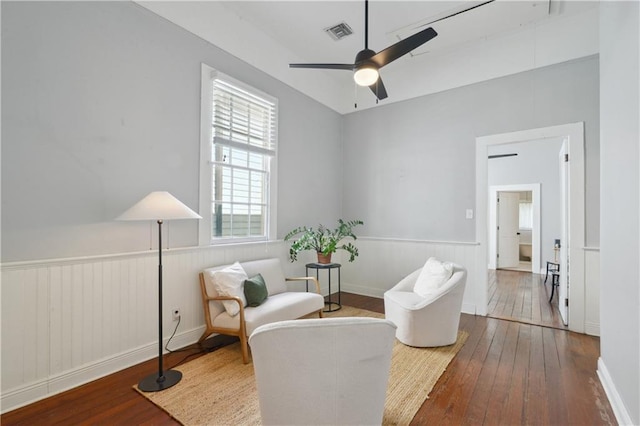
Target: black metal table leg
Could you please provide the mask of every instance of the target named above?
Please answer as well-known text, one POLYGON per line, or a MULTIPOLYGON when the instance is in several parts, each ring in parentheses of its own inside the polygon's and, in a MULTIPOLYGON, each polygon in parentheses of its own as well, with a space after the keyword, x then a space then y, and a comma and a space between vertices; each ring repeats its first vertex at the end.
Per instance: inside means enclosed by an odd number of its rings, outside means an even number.
POLYGON ((340 295, 341 287, 341 265, 337 263, 319 264, 321 263, 310 263, 306 265, 306 276, 308 276, 308 269, 316 269, 316 278, 319 283, 319 269, 326 269, 328 274, 328 299, 324 302, 327 307, 323 312, 333 312, 341 309, 341 293, 340 295), (338 301, 336 302, 332 301, 331 284, 331 270, 337 268, 338 270, 338 301), (334 310, 333 306, 337 306, 334 310))

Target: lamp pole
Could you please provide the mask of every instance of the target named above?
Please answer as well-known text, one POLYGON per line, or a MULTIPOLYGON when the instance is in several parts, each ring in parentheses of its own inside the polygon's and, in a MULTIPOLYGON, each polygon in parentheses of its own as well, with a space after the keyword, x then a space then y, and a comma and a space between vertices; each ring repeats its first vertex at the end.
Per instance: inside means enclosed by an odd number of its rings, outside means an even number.
POLYGON ((162 279, 163 275, 162 258, 162 226, 163 222, 160 218, 157 222, 158 224, 159 246, 158 255, 159 262, 158 269, 158 309, 159 349, 159 368, 157 382, 164 382, 165 379, 163 369, 163 316, 162 312, 163 308, 163 302, 162 279))
POLYGON ((178 383, 182 377, 182 373, 175 370, 163 371, 163 318, 162 314, 163 304, 162 277, 162 229, 163 219, 157 219, 159 240, 158 257, 159 261, 158 268, 158 328, 159 332, 158 345, 158 373, 150 375, 144 378, 139 382, 138 387, 141 391, 151 392, 160 391, 168 388, 178 383))
POLYGON ((202 219, 199 215, 166 191, 154 191, 119 216, 116 220, 131 221, 143 221, 152 220, 157 221, 158 227, 158 327, 159 334, 158 341, 158 372, 143 378, 138 384, 139 391, 154 392, 166 389, 180 382, 182 375, 181 371, 172 370, 164 371, 163 364, 163 288, 162 243, 162 225, 164 220, 195 219, 202 219))

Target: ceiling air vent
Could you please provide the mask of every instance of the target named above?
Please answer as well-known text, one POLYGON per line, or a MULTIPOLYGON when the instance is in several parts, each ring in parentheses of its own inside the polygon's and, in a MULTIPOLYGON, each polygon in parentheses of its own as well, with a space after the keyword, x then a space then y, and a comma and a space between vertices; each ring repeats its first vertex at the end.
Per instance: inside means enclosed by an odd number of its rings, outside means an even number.
POLYGON ((337 41, 354 33, 349 25, 344 22, 339 23, 339 24, 329 27, 324 30, 332 39, 337 41))

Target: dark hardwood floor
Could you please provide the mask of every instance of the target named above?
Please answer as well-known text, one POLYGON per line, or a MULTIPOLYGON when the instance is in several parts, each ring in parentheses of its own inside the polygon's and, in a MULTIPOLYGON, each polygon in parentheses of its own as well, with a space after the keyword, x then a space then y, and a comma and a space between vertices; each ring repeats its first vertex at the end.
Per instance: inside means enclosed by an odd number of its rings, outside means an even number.
MULTIPOLYGON (((412 421, 413 425, 482 425, 603 425, 616 424, 615 418, 596 374, 596 365, 599 354, 599 339, 567 331, 517 322, 462 314, 460 328, 469 332, 469 339, 450 364, 412 421)), ((151 360, 72 390, 2 415, 0 421, 4 425, 96 424, 109 425, 173 425, 178 424, 164 412, 135 392, 132 387, 140 378, 153 372, 157 366, 156 360, 151 360)), ((341 303, 382 313, 384 308, 382 299, 343 293, 341 303)), ((168 355, 166 365, 172 367, 190 354, 198 353, 194 347, 190 351, 168 355)))
POLYGON ((563 323, 558 308, 558 298, 557 289, 551 304, 549 300, 551 293, 551 276, 544 285, 544 275, 534 274, 526 272, 507 270, 488 270, 488 316, 495 318, 514 320, 535 325, 539 325, 561 329, 568 329, 563 323))

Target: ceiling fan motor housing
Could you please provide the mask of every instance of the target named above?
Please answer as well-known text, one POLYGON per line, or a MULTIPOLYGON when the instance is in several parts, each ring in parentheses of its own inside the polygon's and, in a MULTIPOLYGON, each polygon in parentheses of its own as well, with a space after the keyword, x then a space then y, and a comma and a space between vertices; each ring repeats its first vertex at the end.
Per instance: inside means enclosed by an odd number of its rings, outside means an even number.
POLYGON ((378 71, 379 67, 373 60, 369 60, 377 53, 369 49, 365 49, 357 53, 354 63, 354 79, 359 86, 370 86, 378 81, 379 77, 378 71))
POLYGON ((360 63, 366 61, 368 62, 374 65, 377 65, 372 61, 367 61, 369 59, 374 56, 376 52, 370 49, 364 49, 357 53, 354 63, 355 63, 356 67, 357 67, 363 64, 360 63))

